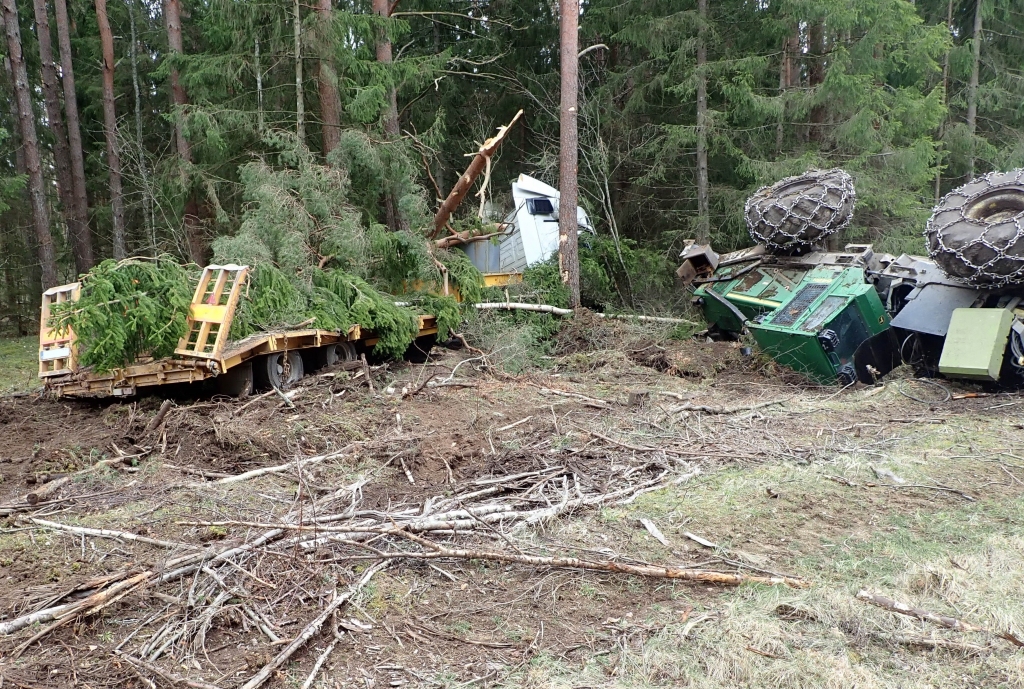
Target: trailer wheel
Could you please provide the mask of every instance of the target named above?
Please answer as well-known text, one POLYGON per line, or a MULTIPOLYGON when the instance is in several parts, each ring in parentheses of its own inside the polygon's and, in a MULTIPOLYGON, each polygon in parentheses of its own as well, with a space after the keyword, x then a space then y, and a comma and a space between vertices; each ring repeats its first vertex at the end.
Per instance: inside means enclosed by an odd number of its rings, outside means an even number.
POLYGON ((784 252, 808 246, 846 227, 852 219, 855 202, 855 191, 852 178, 843 169, 835 168, 828 170, 811 170, 802 175, 786 178, 772 185, 761 187, 746 201, 744 211, 749 232, 753 240, 777 252, 784 252))
POLYGON ((232 368, 214 379, 218 393, 234 397, 243 398, 252 393, 254 389, 254 374, 252 362, 248 361, 232 368))
POLYGON ((349 342, 342 342, 310 349, 302 350, 302 355, 305 371, 310 372, 334 365, 339 362, 354 361, 357 357, 354 344, 349 342))
POLYGON ((935 208, 925 230, 930 256, 949 277, 972 286, 997 288, 1012 285, 1024 285, 1024 168, 1007 172, 994 172, 974 180, 945 196, 935 208))
POLYGON ((271 388, 286 389, 298 382, 304 375, 303 359, 299 351, 293 350, 273 353, 260 357, 253 362, 254 377, 257 389, 266 390, 271 388))

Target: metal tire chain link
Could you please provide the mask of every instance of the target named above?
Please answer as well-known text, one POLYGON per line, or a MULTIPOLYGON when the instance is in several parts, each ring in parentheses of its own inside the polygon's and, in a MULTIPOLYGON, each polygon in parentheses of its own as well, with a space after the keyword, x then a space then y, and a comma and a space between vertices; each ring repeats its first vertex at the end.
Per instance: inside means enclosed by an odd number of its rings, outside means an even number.
POLYGON ((775 250, 790 250, 810 245, 848 226, 852 219, 856 196, 852 178, 847 172, 838 167, 827 170, 812 169, 801 175, 789 177, 758 189, 745 203, 744 213, 750 235, 753 240, 775 250), (797 194, 787 193, 787 187, 803 186, 797 194))
POLYGON ((992 172, 971 181, 947 194, 935 207, 924 232, 930 256, 950 278, 974 287, 996 288, 1014 285, 1024 285, 1024 167, 1007 172, 992 172), (995 195, 1000 187, 1006 187, 1008 192, 1018 191, 1022 207, 1016 215, 995 220, 970 217, 969 212, 978 207, 979 203, 995 195))

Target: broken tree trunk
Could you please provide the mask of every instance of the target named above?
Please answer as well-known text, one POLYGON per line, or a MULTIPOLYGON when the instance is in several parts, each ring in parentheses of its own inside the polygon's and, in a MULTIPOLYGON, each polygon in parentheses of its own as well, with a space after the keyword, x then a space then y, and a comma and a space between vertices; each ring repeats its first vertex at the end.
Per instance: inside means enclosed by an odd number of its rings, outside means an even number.
MULTIPOLYGON (((570 316, 574 314, 574 310, 549 305, 511 302, 483 302, 472 305, 479 310, 517 310, 547 313, 558 316, 570 316)), ((679 324, 702 325, 694 321, 679 318, 624 314, 612 314, 596 312, 592 314, 598 318, 628 320, 633 320, 662 323, 679 324)))
POLYGON ((488 139, 481 145, 476 155, 464 173, 459 179, 439 209, 434 220, 434 228, 430 236, 431 240, 440 233, 471 187, 499 146, 507 133, 523 114, 523 110, 519 110, 510 123, 499 128, 495 136, 488 139))
POLYGON ((435 246, 439 249, 446 249, 455 246, 480 241, 484 241, 503 234, 509 225, 503 223, 497 225, 499 231, 485 234, 474 235, 471 230, 460 232, 435 240, 435 246))

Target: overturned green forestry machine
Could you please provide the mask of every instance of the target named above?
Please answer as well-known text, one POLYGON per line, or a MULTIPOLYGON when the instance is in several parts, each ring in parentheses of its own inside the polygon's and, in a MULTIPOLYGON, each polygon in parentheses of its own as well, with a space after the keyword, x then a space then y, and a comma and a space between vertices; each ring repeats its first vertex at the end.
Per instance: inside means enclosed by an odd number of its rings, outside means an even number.
MULTIPOLYGON (((340 363, 354 369, 367 367, 366 354, 373 355, 381 335, 356 323, 341 329, 316 328, 312 322, 266 329, 232 340, 232 325, 246 296, 251 268, 237 265, 213 265, 203 268, 190 303, 181 308, 181 331, 169 333, 178 343, 168 357, 141 350, 122 365, 110 367, 81 364, 81 347, 100 347, 104 333, 92 333, 89 342, 82 342, 73 327, 55 325, 54 314, 71 314, 82 293, 82 282, 47 289, 42 300, 39 357, 39 375, 46 389, 62 396, 81 397, 129 396, 176 384, 200 384, 226 395, 243 396, 255 390, 288 387, 316 369, 340 363)), ((405 356, 422 359, 434 343, 439 329, 435 316, 408 313, 411 342, 405 356)), ((141 307, 135 304, 123 307, 126 314, 141 307)), ((166 301, 169 297, 165 294, 153 298, 166 301)), ((167 324, 174 331, 177 320, 167 324)))
POLYGON ((713 335, 735 339, 748 332, 764 354, 822 384, 863 382, 870 385, 899 365, 908 364, 921 376, 969 379, 1000 387, 1024 388, 1024 170, 991 173, 950 192, 935 208, 924 232, 930 256, 877 254, 870 245, 846 245, 841 251, 827 249, 828 237, 849 225, 853 215, 855 192, 851 177, 842 170, 815 170, 759 189, 745 204, 745 214, 754 247, 719 256, 707 245, 690 245, 683 251, 679 276, 694 287, 694 302, 701 308, 713 335))

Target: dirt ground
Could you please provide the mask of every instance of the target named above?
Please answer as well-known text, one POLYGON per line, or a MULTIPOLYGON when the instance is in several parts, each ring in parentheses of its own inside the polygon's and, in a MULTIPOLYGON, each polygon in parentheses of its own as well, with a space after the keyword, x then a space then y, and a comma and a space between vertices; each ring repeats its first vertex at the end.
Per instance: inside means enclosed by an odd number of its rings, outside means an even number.
POLYGON ((34 395, 0 398, 0 687, 243 687, 271 663, 265 686, 326 688, 420 686, 1023 687, 1024 585, 1024 440, 1018 395, 961 397, 976 391, 951 386, 951 394, 896 375, 882 387, 843 390, 813 386, 730 344, 634 336, 622 345, 604 323, 560 334, 548 369, 515 376, 487 368, 476 353, 438 349, 427 365, 391 364, 373 370, 373 390, 351 373, 329 369, 308 377, 284 399, 273 393, 247 399, 177 397, 161 424, 151 424, 163 400, 73 401, 34 395), (625 566, 657 565, 770 579, 788 577, 803 588, 765 582, 735 586, 518 561, 529 558, 576 558, 625 566), (470 552, 442 557, 421 542, 381 531, 433 515, 463 521, 418 532, 431 543, 470 552), (894 613, 857 599, 862 590, 973 625, 967 629, 894 613), (100 603, 65 617, 48 617, 3 635, 4 625, 37 611, 88 600, 100 603), (348 590, 353 596, 304 638, 312 623, 348 590), (170 576, 188 557, 202 557, 193 572, 170 576), (295 653, 273 664, 294 643, 295 653))

